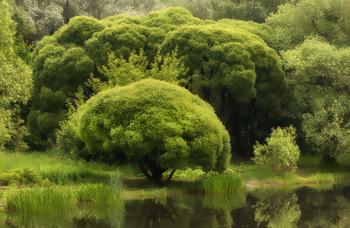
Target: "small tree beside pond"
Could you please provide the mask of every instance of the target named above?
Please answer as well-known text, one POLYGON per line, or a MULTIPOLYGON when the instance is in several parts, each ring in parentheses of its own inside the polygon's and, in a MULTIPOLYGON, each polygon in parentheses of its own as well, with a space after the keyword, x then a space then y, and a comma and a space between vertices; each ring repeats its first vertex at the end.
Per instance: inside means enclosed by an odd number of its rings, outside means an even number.
POLYGON ((297 162, 299 159, 300 154, 300 150, 295 140, 296 136, 296 129, 292 126, 285 128, 279 128, 273 129, 271 134, 269 138, 266 138, 266 144, 262 145, 258 143, 254 146, 254 153, 255 157, 253 159, 257 165, 270 169, 277 175, 283 175, 288 172, 292 172, 296 171, 297 167, 297 162))
POLYGON ((100 92, 78 108, 77 112, 68 124, 71 130, 70 135, 77 138, 82 146, 81 150, 76 150, 82 157, 88 160, 97 160, 109 163, 127 161, 131 161, 138 164, 143 174, 149 179, 160 184, 164 172, 169 169, 173 170, 167 180, 169 180, 177 168, 199 165, 206 171, 214 170, 219 171, 225 170, 229 164, 230 158, 230 136, 210 105, 183 88, 178 86, 152 79, 146 79, 126 86, 114 88, 100 92))

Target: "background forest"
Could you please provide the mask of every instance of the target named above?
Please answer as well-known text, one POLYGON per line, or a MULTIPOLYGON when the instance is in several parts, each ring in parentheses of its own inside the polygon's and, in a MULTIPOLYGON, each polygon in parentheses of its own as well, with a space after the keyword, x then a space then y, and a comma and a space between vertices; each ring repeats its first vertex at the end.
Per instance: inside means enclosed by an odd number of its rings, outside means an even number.
MULTIPOLYGON (((170 127, 158 126, 158 134, 163 129, 164 144, 159 147, 172 152, 161 158, 166 167, 172 168, 179 165, 174 160, 188 161, 175 151, 194 151, 220 144, 222 148, 230 147, 233 159, 253 157, 254 148, 258 152, 256 142, 263 143, 273 130, 288 127, 287 133, 295 138, 302 153, 321 154, 325 160, 333 160, 339 156, 350 152, 350 1, 346 0, 148 0, 141 1, 107 0, 98 1, 41 0, 0 0, 0 7, 0 63, 0 147, 10 150, 47 150, 53 148, 85 158, 111 163, 129 160, 130 154, 124 155, 117 151, 152 151, 150 144, 142 144, 139 137, 148 137, 149 142, 158 142, 158 135, 143 135, 143 127, 161 122, 169 113, 157 110, 134 123, 133 128, 118 129, 112 124, 117 120, 102 116, 102 122, 92 118, 90 112, 100 113, 95 104, 103 95, 93 99, 98 92, 112 93, 113 88, 119 88, 147 78, 153 78, 181 86, 210 104, 229 133, 229 141, 217 123, 212 132, 220 132, 220 142, 212 141, 205 145, 212 135, 197 135, 208 127, 193 131, 193 136, 177 137, 178 132, 176 122, 170 127), (198 147, 192 144, 188 150, 186 138, 202 137, 198 147), (109 131, 104 132, 96 130, 102 125, 109 131), (119 131, 125 132, 126 140, 119 131), (121 139, 115 142, 112 138, 121 139)), ((214 159, 226 164, 230 158, 227 154, 228 149, 221 149, 214 159)), ((205 160, 201 162, 211 170, 216 166, 205 160)), ((141 157, 146 155, 133 152, 131 157, 141 157)), ((205 117, 198 117, 202 124, 206 126, 205 117)), ((177 106, 185 113, 191 108, 177 106)), ((133 98, 143 100, 135 93, 133 98)), ((150 170, 152 165, 146 162, 150 170)))

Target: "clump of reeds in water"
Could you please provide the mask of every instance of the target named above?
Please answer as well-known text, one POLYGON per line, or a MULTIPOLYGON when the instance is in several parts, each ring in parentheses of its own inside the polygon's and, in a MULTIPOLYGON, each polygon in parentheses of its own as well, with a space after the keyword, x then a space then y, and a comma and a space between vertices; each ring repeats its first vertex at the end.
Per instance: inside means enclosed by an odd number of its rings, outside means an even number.
POLYGON ((335 182, 336 178, 335 180, 335 175, 331 173, 316 173, 314 174, 310 175, 308 179, 312 182, 317 183, 328 182, 332 183, 335 182))
POLYGON ((108 184, 98 183, 100 184, 91 184, 81 185, 78 190, 76 194, 79 203, 78 206, 78 212, 79 216, 74 219, 77 221, 87 221, 96 219, 100 219, 107 222, 113 227, 121 227, 125 213, 124 203, 122 195, 123 187, 123 178, 120 172, 116 171, 110 175, 110 180, 108 184))
POLYGON ((81 185, 77 192, 76 196, 79 202, 93 203, 97 206, 108 206, 117 205, 122 203, 122 198, 123 180, 122 175, 118 171, 111 174, 109 184, 98 183, 100 184, 91 184, 81 185))
POLYGON ((7 209, 12 212, 16 212, 25 215, 58 215, 67 213, 71 212, 74 206, 75 199, 70 189, 66 188, 51 187, 45 188, 40 187, 31 188, 18 190, 11 193, 7 195, 7 209))
POLYGON ((222 174, 219 174, 215 172, 209 172, 200 179, 201 186, 203 191, 207 194, 207 193, 214 194, 219 194, 232 193, 241 189, 244 185, 243 181, 241 177, 230 172, 226 172, 222 174))

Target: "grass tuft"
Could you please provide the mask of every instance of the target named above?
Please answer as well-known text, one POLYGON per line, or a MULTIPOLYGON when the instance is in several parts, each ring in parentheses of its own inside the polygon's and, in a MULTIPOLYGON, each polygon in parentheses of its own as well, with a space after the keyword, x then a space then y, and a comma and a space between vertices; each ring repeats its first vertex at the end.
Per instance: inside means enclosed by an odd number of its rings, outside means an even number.
POLYGON ((71 212, 73 208, 74 204, 74 198, 72 192, 66 188, 50 187, 46 188, 37 187, 31 188, 18 190, 11 193, 7 195, 7 209, 12 212, 16 212, 27 216, 32 215, 44 215, 48 214, 53 215, 59 215, 71 212))
POLYGON ((316 174, 312 174, 308 179, 312 182, 314 183, 331 182, 335 182, 336 179, 333 173, 314 173, 316 174))
POLYGON ((241 177, 237 175, 230 174, 228 173, 220 174, 213 172, 209 172, 200 179, 201 185, 203 189, 203 191, 207 194, 222 194, 231 193, 237 191, 242 188, 243 188, 244 184, 244 183, 241 177))

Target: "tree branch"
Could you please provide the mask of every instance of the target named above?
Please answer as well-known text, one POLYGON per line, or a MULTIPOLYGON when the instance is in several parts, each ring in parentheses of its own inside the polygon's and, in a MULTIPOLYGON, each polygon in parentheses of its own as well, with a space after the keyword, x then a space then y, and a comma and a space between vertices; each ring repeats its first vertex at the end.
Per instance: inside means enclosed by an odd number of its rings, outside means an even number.
POLYGON ((171 173, 168 177, 166 181, 166 183, 169 183, 176 170, 177 169, 173 169, 171 173))
POLYGON ((146 176, 147 179, 152 180, 152 176, 150 175, 149 174, 145 169, 144 166, 143 166, 141 161, 139 160, 138 159, 138 164, 142 173, 146 176))

